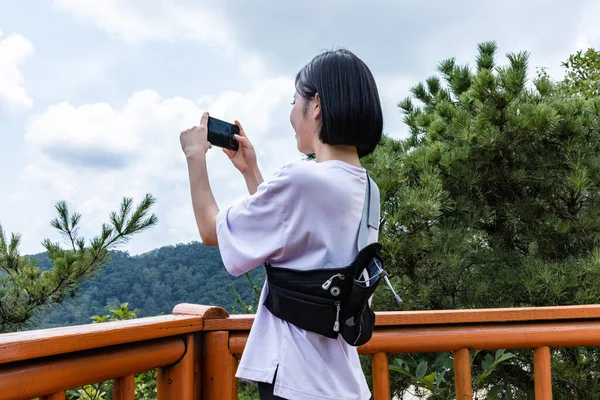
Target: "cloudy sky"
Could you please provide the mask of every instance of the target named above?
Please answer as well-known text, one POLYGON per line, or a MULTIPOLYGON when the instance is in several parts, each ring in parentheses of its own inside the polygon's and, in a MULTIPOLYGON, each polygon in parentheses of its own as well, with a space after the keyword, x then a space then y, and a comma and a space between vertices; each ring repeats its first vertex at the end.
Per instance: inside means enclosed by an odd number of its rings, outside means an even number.
MULTIPOLYGON (((399 138, 407 132, 395 104, 408 95, 409 87, 434 73, 438 61, 453 56, 461 63, 472 62, 478 42, 496 40, 502 54, 523 50, 531 52, 530 70, 543 65, 556 78, 562 77, 561 61, 580 48, 600 47, 600 2, 593 0, 480 1, 386 0, 373 1, 337 0, 271 1, 92 0, 20 1, 0 0, 0 222, 7 231, 23 234, 22 253, 40 252, 43 238, 60 239, 49 225, 57 201, 66 200, 73 209, 83 214, 82 233, 88 238, 99 233, 100 225, 125 195, 139 201, 146 192, 157 197, 158 226, 136 238, 123 249, 137 254, 160 246, 199 240, 192 213, 185 161, 180 149, 179 132, 197 123, 204 109, 219 119, 240 120, 256 146, 263 175, 267 178, 287 162, 300 160, 289 121, 290 102, 294 93, 293 78, 298 69, 323 50, 342 47, 350 48, 370 66, 378 83, 385 114, 385 132, 399 138)), ((211 183, 220 207, 229 206, 245 194, 245 185, 224 154, 215 148, 208 154, 211 183)))

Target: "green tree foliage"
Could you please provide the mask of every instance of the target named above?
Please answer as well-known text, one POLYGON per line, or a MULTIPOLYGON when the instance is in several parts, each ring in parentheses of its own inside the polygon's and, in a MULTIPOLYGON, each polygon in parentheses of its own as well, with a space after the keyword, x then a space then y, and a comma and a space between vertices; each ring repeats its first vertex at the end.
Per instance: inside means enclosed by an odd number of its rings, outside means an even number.
POLYGON ((566 75, 563 83, 568 93, 580 95, 586 98, 592 98, 600 96, 600 53, 593 48, 589 48, 584 52, 580 50, 576 53, 571 55, 562 65, 566 68, 566 75))
POLYGON ((255 314, 259 304, 261 289, 254 281, 251 274, 247 272, 244 275, 246 279, 247 279, 253 294, 251 301, 247 302, 242 297, 238 292, 233 284, 231 284, 231 290, 237 304, 242 309, 239 309, 236 307, 233 308, 233 313, 248 314, 255 314))
MULTIPOLYGON (((236 311, 238 304, 231 290, 233 286, 241 300, 250 305, 255 293, 247 279, 236 278, 229 274, 223 265, 218 248, 205 246, 201 243, 195 242, 162 247, 144 254, 133 256, 120 251, 113 252, 111 261, 92 278, 82 284, 77 296, 52 309, 38 321, 36 328, 44 328, 89 323, 89 315, 102 315, 108 307, 117 307, 124 302, 140 310, 137 316, 142 317, 170 314, 174 306, 180 303, 190 303, 221 306, 231 312, 236 311)), ((252 282, 259 284, 264 281, 264 268, 257 268, 249 273, 252 282)), ((43 270, 49 262, 44 253, 32 256, 43 270)), ((242 309, 243 313, 250 311, 242 309)))
MULTIPOLYGON (((382 192, 382 227, 380 238, 384 245, 387 268, 393 275, 392 281, 403 297, 405 309, 413 310, 564 305, 597 303, 600 299, 600 235, 600 98, 568 94, 542 73, 528 85, 528 53, 507 54, 507 65, 496 65, 496 43, 482 43, 474 66, 460 65, 453 58, 442 61, 438 67, 439 76, 432 76, 411 89, 411 96, 399 103, 411 135, 403 141, 386 138, 366 163, 382 192)), ((589 373, 598 361, 598 352, 593 348, 553 350, 554 391, 556 398, 592 398, 600 392, 598 377, 589 373)), ((515 357, 501 363, 479 388, 504 396, 510 391, 516 399, 532 397, 531 351, 514 351, 515 357)), ((380 309, 396 309, 385 289, 377 292, 375 304, 380 309)), ((479 353, 473 359, 474 377, 485 371, 483 361, 489 354, 479 353)), ((400 394, 413 382, 409 377, 397 376, 396 389, 400 394)), ((435 363, 432 355, 413 355, 415 359, 435 363)))
POLYGON ((62 234, 67 243, 66 249, 59 244, 46 239, 43 243, 52 267, 45 270, 40 269, 32 258, 21 256, 19 252, 20 235, 12 234, 9 240, 0 225, 0 333, 15 331, 27 326, 34 317, 47 310, 49 306, 60 303, 75 296, 81 283, 95 274, 110 260, 110 250, 130 240, 132 236, 157 224, 157 216, 148 214, 155 200, 151 195, 147 195, 134 210, 132 198, 124 198, 118 211, 109 213, 109 222, 102 225, 100 235, 87 242, 78 232, 81 214, 70 212, 65 202, 56 203, 57 217, 50 224, 62 234))
MULTIPOLYGON (((453 381, 449 378, 454 375, 454 365, 450 353, 444 352, 436 354, 433 365, 429 365, 427 359, 416 360, 410 353, 403 358, 396 358, 390 368, 393 371, 398 372, 409 378, 415 385, 412 395, 419 397, 429 396, 436 399, 443 400, 449 400, 456 399, 453 381)), ((482 368, 478 375, 473 378, 473 385, 476 389, 485 386, 490 376, 502 363, 514 357, 512 353, 500 349, 492 353, 487 353, 482 360, 482 368)), ((506 398, 506 396, 498 397, 499 394, 505 395, 503 386, 493 385, 485 394, 487 399, 506 398)), ((473 356, 477 357, 479 351, 475 351, 473 356)))

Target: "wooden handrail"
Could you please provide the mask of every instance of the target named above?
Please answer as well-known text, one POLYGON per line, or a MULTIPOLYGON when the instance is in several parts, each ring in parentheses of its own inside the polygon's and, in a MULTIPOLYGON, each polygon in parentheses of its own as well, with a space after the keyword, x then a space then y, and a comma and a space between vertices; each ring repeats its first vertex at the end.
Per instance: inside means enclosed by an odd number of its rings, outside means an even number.
MULTIPOLYGON (((254 319, 251 315, 229 315, 223 308, 183 304, 175 307, 171 315, 117 322, 41 330, 0 335, 0 391, 2 398, 20 400, 39 396, 44 399, 64 399, 66 389, 115 377, 115 399, 133 400, 133 373, 158 367, 158 399, 235 399, 237 395, 236 369, 254 319)), ((393 312, 378 312, 376 328, 372 339, 359 349, 359 353, 373 355, 374 399, 389 398, 388 353, 451 351, 454 355, 457 398, 472 398, 470 363, 470 351, 477 349, 534 348, 534 371, 536 399, 551 399, 550 347, 587 346, 600 346, 600 305, 501 309, 393 312)))
MULTIPOLYGON (((520 323, 508 325, 495 325, 485 324, 469 326, 431 327, 390 328, 375 331, 370 341, 358 349, 360 354, 374 354, 382 352, 393 353, 454 351, 463 348, 467 348, 475 350, 487 350, 511 348, 535 348, 541 346, 559 347, 580 346, 600 346, 600 320, 583 322, 520 323)), ((247 339, 247 333, 238 332, 230 334, 229 348, 232 353, 240 356, 243 352, 247 339)))
POLYGON ((212 318, 225 318, 229 315, 223 308, 182 304, 173 309, 174 315, 161 316, 114 322, 20 332, 0 335, 0 365, 11 362, 98 348, 174 336, 189 333, 202 331, 204 320, 212 318), (194 315, 180 315, 183 310, 193 311, 194 315))
MULTIPOLYGON (((499 323, 523 321, 579 320, 600 319, 600 305, 585 305, 581 306, 566 306, 519 308, 475 309, 422 311, 385 311, 376 313, 376 327, 388 327, 407 326, 414 325, 418 326, 429 325, 468 324, 488 322, 493 323, 499 323)), ((250 331, 254 319, 253 315, 232 315, 227 318, 206 320, 204 324, 204 331, 250 331)))
POLYGON ((153 341, 116 346, 108 351, 98 353, 89 351, 78 353, 74 353, 64 357, 55 356, 27 362, 13 363, 0 367, 0 395, 2 399, 7 400, 29 399, 54 393, 63 389, 81 386, 86 384, 105 380, 172 364, 178 361, 185 354, 185 346, 183 341, 177 338, 167 338, 153 341))

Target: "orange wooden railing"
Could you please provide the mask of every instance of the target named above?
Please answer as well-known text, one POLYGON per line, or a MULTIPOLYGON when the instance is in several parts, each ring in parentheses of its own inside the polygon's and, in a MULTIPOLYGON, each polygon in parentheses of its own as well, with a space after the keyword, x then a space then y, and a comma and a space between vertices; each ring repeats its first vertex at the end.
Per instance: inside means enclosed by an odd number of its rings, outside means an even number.
MULTIPOLYGON (((237 360, 242 354, 254 318, 249 315, 228 315, 223 308, 182 304, 175 307, 172 315, 89 325, 22 332, 0 335, 0 399, 13 400, 40 398, 44 400, 63 400, 67 389, 114 378, 114 400, 134 400, 134 373, 158 368, 158 399, 237 399, 237 382, 235 375, 237 360)), ((377 312, 377 328, 371 341, 359 348, 359 353, 372 355, 374 399, 390 399, 388 353, 452 351, 454 356, 457 399, 472 399, 470 350, 532 348, 536 399, 551 399, 550 347, 595 346, 600 345, 600 305, 562 307, 412 312, 377 312)))

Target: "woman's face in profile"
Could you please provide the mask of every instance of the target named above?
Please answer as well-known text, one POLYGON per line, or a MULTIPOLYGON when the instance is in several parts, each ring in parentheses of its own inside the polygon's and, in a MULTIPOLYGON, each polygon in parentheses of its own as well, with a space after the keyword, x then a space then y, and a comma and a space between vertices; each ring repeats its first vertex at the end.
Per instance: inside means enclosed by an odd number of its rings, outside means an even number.
POLYGON ((304 154, 309 154, 314 153, 313 142, 316 135, 316 124, 314 118, 311 118, 311 110, 308 106, 309 101, 296 92, 292 104, 293 106, 290 113, 290 121, 296 135, 297 147, 300 152, 304 154))

